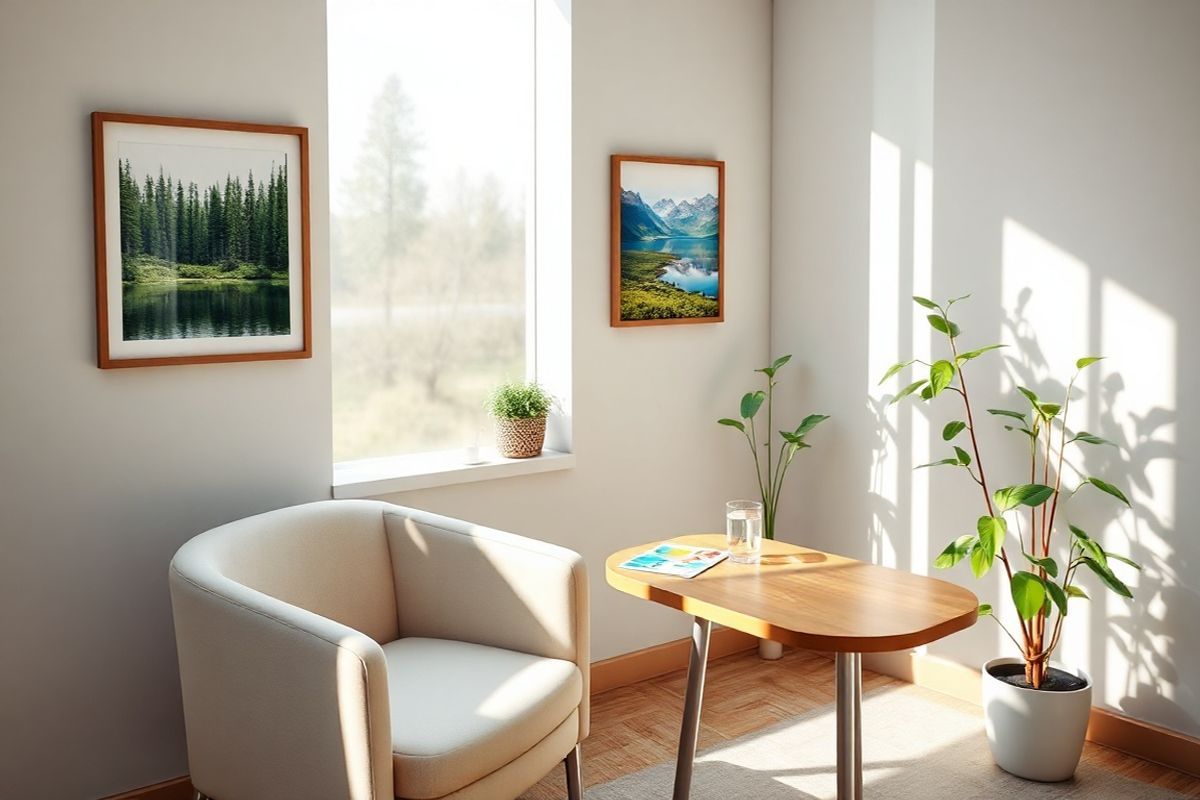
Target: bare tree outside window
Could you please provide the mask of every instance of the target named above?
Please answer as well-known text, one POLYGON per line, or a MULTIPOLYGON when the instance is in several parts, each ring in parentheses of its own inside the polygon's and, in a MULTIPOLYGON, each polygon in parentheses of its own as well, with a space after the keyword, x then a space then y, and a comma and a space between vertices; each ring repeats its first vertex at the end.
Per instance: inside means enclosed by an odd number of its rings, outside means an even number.
POLYGON ((454 0, 443 3, 342 0, 329 4, 332 213, 332 289, 334 453, 335 461, 463 447, 488 426, 482 404, 491 386, 506 378, 522 378, 525 368, 525 205, 533 136, 533 0, 454 0))

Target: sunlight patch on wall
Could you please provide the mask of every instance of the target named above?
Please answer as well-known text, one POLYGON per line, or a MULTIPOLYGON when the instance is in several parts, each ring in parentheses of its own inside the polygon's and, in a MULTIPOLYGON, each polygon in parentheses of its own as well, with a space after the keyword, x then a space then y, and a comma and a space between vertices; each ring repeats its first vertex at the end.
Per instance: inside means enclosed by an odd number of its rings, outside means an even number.
POLYGON ((1166 609, 1162 599, 1162 589, 1178 584, 1171 557, 1174 551, 1169 541, 1174 529, 1176 502, 1176 403, 1177 324, 1173 318, 1131 290, 1107 278, 1100 288, 1102 325, 1099 353, 1108 357, 1100 363, 1097 420, 1099 434, 1120 444, 1119 453, 1107 448, 1090 458, 1097 468, 1118 476, 1135 510, 1111 507, 1102 536, 1103 547, 1119 554, 1129 554, 1144 563, 1145 572, 1116 568, 1134 592, 1133 602, 1108 593, 1104 599, 1109 631, 1104 655, 1107 674, 1104 702, 1116 705, 1127 696, 1161 692, 1170 699, 1177 680, 1161 680, 1161 665, 1169 663, 1170 637, 1159 634, 1166 609))
POLYGON ((871 533, 873 561, 888 566, 897 566, 897 555, 891 535, 896 516, 899 491, 897 425, 899 414, 896 406, 888 407, 883 398, 898 391, 897 379, 893 378, 880 387, 876 385, 881 375, 900 358, 898 337, 899 321, 901 155, 899 147, 875 133, 871 133, 870 146, 868 359, 867 382, 871 407, 878 418, 879 437, 875 443, 869 489, 874 509, 871 533))
MULTIPOLYGON (((1089 338, 1091 274, 1086 263, 1013 219, 1005 218, 1002 229, 1002 292, 1003 328, 1001 342, 1010 346, 1003 351, 1005 367, 1000 387, 1005 397, 1015 396, 1009 407, 1026 412, 1028 405, 1016 392, 1016 385, 1028 387, 1047 400, 1061 403, 1077 359, 1090 354, 1093 348, 1089 338)), ((1079 600, 1071 606, 1069 623, 1065 626, 1057 659, 1069 664, 1089 665, 1090 657, 1093 607, 1079 600)), ((1071 423, 1082 430, 1093 424, 1088 410, 1080 405, 1071 411, 1071 423)), ((1013 630, 1020 626, 1010 603, 1001 604, 1001 620, 1013 630)), ((1067 485, 1073 485, 1075 479, 1068 474, 1067 485)), ((1018 515, 1023 527, 1029 518, 1018 515)), ((1062 533, 1056 536, 1059 546, 1063 544, 1062 533)), ((1021 527, 1022 534, 1027 537, 1027 528, 1021 527)), ((1103 613, 1102 606, 1094 612, 1103 613)))
POLYGON ((1076 359, 1089 353, 1089 268, 1082 261, 1016 221, 1005 218, 1002 231, 1002 305, 1005 316, 1001 341, 1011 347, 1004 351, 1008 374, 1000 389, 1011 393, 1017 384, 1050 394, 1052 385, 1061 396, 1076 359))

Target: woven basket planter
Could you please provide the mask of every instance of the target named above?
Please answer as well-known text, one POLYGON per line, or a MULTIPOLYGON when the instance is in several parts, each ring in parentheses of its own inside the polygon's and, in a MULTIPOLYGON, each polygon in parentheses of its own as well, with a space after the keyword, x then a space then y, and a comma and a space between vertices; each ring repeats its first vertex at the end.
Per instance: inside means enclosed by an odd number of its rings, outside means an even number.
POLYGON ((546 417, 526 419, 495 419, 496 429, 497 449, 500 455, 507 458, 528 458, 538 456, 543 448, 546 425, 546 417))

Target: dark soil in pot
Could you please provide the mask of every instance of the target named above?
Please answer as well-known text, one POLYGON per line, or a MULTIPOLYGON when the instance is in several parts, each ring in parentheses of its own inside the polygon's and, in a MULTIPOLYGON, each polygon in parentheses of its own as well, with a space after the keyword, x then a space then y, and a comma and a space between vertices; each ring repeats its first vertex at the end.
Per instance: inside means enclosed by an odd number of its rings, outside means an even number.
MULTIPOLYGON (((1046 674, 1038 691, 1065 692, 1081 690, 1087 686, 1087 682, 1078 676, 1062 670, 1051 667, 1046 674)), ((1022 662, 1013 664, 999 664, 988 669, 989 674, 1001 681, 1020 688, 1033 689, 1032 685, 1027 681, 1025 674, 1025 666, 1022 662)))

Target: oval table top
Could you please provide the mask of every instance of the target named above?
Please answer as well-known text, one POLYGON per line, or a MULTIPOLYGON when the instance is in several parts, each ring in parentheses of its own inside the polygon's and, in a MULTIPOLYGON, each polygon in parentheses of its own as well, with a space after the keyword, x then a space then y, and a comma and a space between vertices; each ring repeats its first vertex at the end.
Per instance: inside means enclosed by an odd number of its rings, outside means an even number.
MULTIPOLYGON (((778 541, 764 540, 762 557, 759 564, 739 564, 727 559, 692 579, 619 568, 619 564, 664 542, 660 540, 616 552, 605 561, 607 582, 618 590, 757 636, 800 647, 831 652, 881 652, 903 650, 929 643, 975 624, 979 602, 972 592, 955 584, 778 541)), ((673 537, 669 542, 724 550, 727 546, 723 533, 673 537)))

